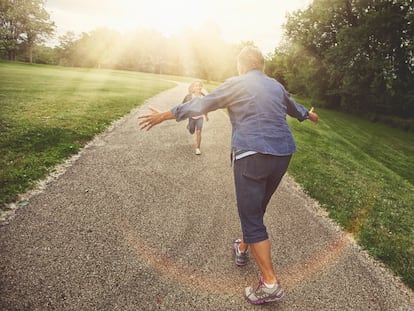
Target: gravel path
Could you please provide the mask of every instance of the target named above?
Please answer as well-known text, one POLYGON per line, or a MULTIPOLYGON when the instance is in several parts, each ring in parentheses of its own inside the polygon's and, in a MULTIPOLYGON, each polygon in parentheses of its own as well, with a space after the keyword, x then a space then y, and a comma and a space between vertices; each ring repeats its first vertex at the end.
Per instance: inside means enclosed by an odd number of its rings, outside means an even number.
MULTIPOLYGON (((271 238, 274 263, 287 294, 283 301, 262 306, 252 306, 243 299, 243 287, 257 281, 258 271, 253 262, 242 268, 235 267, 231 251, 231 241, 240 235, 229 155, 230 125, 225 114, 219 110, 209 114, 210 120, 204 126, 201 157, 194 155, 194 138, 186 130, 186 122, 166 122, 148 132, 138 130, 136 116, 147 111, 145 105, 121 119, 103 134, 97 137, 54 178, 44 183, 43 189, 29 196, 29 205, 17 209, 14 216, 3 221, 0 226, 0 310, 275 310, 414 310, 413 292, 405 287, 385 269, 374 261, 328 219, 316 202, 309 198, 288 175, 284 178, 268 209, 266 221, 271 238)), ((165 109, 182 100, 188 85, 180 84, 175 88, 151 98, 147 103, 165 109)))

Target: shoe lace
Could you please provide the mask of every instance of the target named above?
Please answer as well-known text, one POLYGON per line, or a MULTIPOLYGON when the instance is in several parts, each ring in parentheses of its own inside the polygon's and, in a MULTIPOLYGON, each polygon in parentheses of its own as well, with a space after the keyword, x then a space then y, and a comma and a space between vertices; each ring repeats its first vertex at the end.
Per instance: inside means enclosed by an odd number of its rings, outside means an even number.
POLYGON ((262 283, 262 279, 259 279, 259 281, 256 286, 252 286, 252 288, 255 288, 253 292, 255 293, 260 290, 263 285, 262 283))

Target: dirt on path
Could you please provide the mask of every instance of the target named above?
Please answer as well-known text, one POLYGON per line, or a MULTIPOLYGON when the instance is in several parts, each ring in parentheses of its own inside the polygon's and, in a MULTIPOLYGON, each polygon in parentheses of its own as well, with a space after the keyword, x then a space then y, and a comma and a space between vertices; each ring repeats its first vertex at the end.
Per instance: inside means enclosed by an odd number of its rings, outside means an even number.
POLYGON ((138 130, 137 116, 147 111, 148 103, 163 110, 181 101, 186 93, 187 84, 180 84, 175 88, 161 93, 117 122, 103 134, 98 136, 74 158, 61 174, 45 183, 42 190, 30 196, 28 205, 18 209, 14 216, 0 224, 0 310, 290 310, 414 310, 413 292, 405 286, 357 246, 352 239, 328 219, 316 202, 307 196, 289 176, 285 177, 270 204, 266 220, 272 243, 273 261, 287 294, 283 301, 262 306, 252 306, 243 299, 243 288, 258 281, 258 271, 253 261, 241 269, 235 265, 231 250, 232 240, 240 234, 229 155, 231 128, 226 115, 222 111, 211 112, 203 130, 202 155, 194 155, 194 138, 186 129, 186 122, 166 122, 148 132, 138 130))

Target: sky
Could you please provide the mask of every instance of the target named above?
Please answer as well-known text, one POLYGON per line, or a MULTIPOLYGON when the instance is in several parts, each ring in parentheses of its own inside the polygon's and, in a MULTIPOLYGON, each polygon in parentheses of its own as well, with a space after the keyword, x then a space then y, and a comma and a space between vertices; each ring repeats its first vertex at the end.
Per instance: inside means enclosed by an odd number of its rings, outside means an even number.
POLYGON ((301 9, 305 9, 313 0, 200 0, 196 1, 186 0, 55 0, 47 0, 44 6, 57 26, 57 36, 61 36, 68 31, 73 31, 78 34, 104 27, 124 33, 145 27, 156 30, 169 37, 185 29, 197 30, 206 23, 215 23, 220 30, 224 40, 230 43, 239 43, 243 41, 252 41, 265 53, 273 52, 275 47, 279 44, 283 36, 282 24, 286 21, 286 14, 301 9))

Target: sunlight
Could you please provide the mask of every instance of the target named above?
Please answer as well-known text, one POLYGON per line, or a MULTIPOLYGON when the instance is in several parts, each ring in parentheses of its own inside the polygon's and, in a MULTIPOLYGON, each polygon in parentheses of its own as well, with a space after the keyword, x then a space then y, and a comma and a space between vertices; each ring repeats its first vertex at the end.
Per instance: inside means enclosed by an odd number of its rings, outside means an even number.
POLYGON ((273 50, 280 41, 283 35, 282 25, 285 21, 286 13, 305 8, 313 0, 294 0, 286 1, 264 0, 259 1, 247 0, 200 0, 196 2, 190 2, 186 0, 154 0, 150 1, 136 0, 109 0, 103 2, 99 0, 47 0, 46 5, 51 14, 51 18, 56 22, 60 36, 70 30, 76 33, 88 32, 95 29, 105 27, 124 33, 133 31, 139 28, 151 28, 167 36, 171 36, 180 32, 184 29, 189 29, 196 31, 207 23, 216 24, 222 33, 223 39, 230 43, 239 43, 243 41, 254 41, 265 53, 273 50))
POLYGON ((126 0, 117 2, 107 2, 103 15, 109 19, 108 23, 118 30, 123 31, 133 30, 140 26, 157 30, 165 35, 170 35, 179 31, 184 28, 198 28, 202 23, 212 18, 208 14, 208 10, 204 10, 202 1, 198 2, 195 8, 192 7, 192 3, 186 0, 170 1, 159 0, 145 1, 137 1, 126 0))

